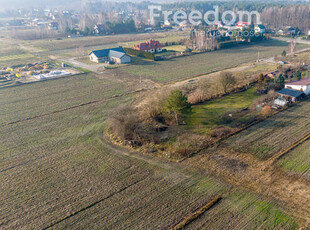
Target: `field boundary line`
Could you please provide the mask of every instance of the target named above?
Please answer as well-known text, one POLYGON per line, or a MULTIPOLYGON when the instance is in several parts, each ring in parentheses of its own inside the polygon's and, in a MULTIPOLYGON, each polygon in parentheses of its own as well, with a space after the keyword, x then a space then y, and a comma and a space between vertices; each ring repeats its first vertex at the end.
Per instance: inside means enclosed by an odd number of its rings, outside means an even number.
POLYGON ((214 206, 218 203, 223 199, 223 197, 222 195, 218 195, 210 201, 199 209, 185 217, 185 218, 174 227, 169 230, 180 230, 184 228, 184 227, 192 222, 198 218, 203 214, 214 206))
POLYGON ((51 228, 60 223, 76 215, 77 215, 82 212, 87 210, 87 209, 91 208, 104 201, 107 199, 108 199, 119 193, 120 193, 128 189, 144 180, 145 178, 142 179, 137 181, 118 190, 119 191, 114 192, 107 196, 85 207, 57 221, 48 226, 43 228, 43 230, 45 230, 51 228))
POLYGON ((299 146, 301 144, 309 139, 310 139, 310 132, 309 132, 297 140, 289 146, 283 150, 277 153, 267 160, 266 164, 268 165, 268 164, 272 165, 273 164, 281 158, 292 150, 299 146))

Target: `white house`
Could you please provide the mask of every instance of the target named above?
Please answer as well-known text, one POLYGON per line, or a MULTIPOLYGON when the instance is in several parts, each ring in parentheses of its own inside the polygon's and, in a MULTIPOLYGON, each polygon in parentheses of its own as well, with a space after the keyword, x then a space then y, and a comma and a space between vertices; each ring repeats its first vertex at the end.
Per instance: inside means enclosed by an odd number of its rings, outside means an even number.
POLYGON ((310 77, 306 77, 308 78, 305 78, 301 80, 293 82, 287 83, 285 84, 285 88, 288 89, 290 89, 304 92, 307 96, 308 95, 310 94, 310 77))
POLYGON ((89 55, 91 61, 99 63, 112 61, 113 62, 119 64, 126 64, 131 62, 131 57, 128 55, 126 53, 122 47, 117 47, 119 48, 115 48, 99 50, 92 51, 89 55))
POLYGON ((255 25, 254 29, 256 34, 257 33, 261 33, 260 34, 266 33, 266 27, 264 25, 260 24, 256 25, 255 25))

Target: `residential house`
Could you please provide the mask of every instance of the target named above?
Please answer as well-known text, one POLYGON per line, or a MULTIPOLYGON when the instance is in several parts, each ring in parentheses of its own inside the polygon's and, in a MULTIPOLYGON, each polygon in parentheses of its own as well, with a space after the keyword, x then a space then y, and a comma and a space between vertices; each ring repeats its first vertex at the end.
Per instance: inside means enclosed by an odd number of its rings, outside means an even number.
POLYGON ((94 26, 94 30, 96 34, 103 34, 105 30, 105 28, 104 24, 97 24, 94 26))
POLYGON ((126 53, 122 47, 119 47, 115 48, 99 50, 92 51, 89 55, 91 61, 99 63, 108 62, 113 62, 119 64, 126 64, 131 62, 131 57, 128 55, 126 53))
POLYGON ((262 34, 266 33, 266 27, 264 25, 260 24, 257 25, 256 24, 254 28, 255 32, 255 33, 259 33, 262 34))
POLYGON ((276 35, 283 36, 291 36, 295 34, 296 33, 296 29, 294 27, 288 26, 286 27, 284 27, 284 28, 277 31, 276 34, 276 35))
POLYGON ((276 32, 275 34, 279 36, 283 36, 284 35, 284 31, 281 29, 277 31, 276 32))
POLYGON ((140 43, 140 44, 134 46, 133 49, 136 50, 143 51, 147 52, 154 53, 162 52, 162 48, 163 46, 159 43, 161 42, 157 41, 151 39, 151 40, 148 41, 144 43, 140 43))
POLYGON ((58 30, 58 22, 50 22, 48 26, 48 29, 51 30, 58 30))
POLYGON ((301 80, 288 83, 285 84, 285 88, 288 89, 290 89, 302 92, 306 94, 307 95, 309 95, 310 93, 310 77, 306 77, 308 78, 301 79, 301 80))
POLYGON ((250 24, 249 22, 244 22, 240 21, 236 23, 236 28, 242 30, 246 28, 249 28, 250 24))

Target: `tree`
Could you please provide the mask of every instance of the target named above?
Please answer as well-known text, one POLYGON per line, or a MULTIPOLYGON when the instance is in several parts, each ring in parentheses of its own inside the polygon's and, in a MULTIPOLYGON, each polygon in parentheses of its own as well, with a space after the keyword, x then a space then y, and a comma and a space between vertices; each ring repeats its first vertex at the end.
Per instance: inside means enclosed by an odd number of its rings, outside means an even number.
POLYGON ((258 79, 258 84, 261 86, 264 80, 264 77, 263 73, 260 73, 258 79))
POLYGON ((299 71, 295 71, 297 72, 294 72, 293 77, 294 79, 299 80, 301 79, 302 75, 303 74, 299 71))
POLYGON ((285 50, 283 50, 282 55, 282 57, 286 57, 287 54, 285 50))
POLYGON ((277 88, 280 89, 284 87, 285 83, 285 79, 281 73, 279 76, 274 79, 274 83, 278 84, 277 85, 277 88))
POLYGON ((236 80, 232 73, 230 72, 221 72, 219 79, 219 83, 221 86, 225 94, 227 93, 229 88, 234 86, 236 84, 236 80))
POLYGON ((191 106, 187 101, 187 96, 183 95, 182 91, 178 90, 175 90, 171 92, 171 93, 164 103, 163 107, 164 111, 175 114, 174 115, 176 120, 176 124, 179 125, 179 114, 182 113, 188 112, 191 110, 191 106))

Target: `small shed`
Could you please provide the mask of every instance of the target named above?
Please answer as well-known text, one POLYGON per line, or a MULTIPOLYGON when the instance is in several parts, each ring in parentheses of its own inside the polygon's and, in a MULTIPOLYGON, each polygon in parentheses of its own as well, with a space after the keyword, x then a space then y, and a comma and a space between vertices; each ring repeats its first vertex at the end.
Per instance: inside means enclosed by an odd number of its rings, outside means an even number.
POLYGON ((274 105, 282 107, 286 106, 288 103, 283 97, 279 97, 274 101, 274 105))

